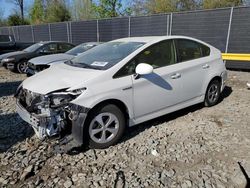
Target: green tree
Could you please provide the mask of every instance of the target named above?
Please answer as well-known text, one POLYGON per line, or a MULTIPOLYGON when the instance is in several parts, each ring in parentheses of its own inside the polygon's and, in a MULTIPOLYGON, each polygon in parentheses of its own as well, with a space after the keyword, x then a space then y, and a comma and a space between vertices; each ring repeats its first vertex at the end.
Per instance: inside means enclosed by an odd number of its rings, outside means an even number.
POLYGON ((200 9, 202 5, 202 1, 198 0, 178 0, 177 5, 177 6, 180 11, 200 9))
POLYGON ((241 0, 204 0, 203 3, 203 8, 206 9, 220 8, 225 7, 230 7, 243 5, 243 1, 241 0))
POLYGON ((42 0, 35 0, 33 6, 31 7, 29 15, 30 15, 32 25, 33 24, 40 24, 44 22, 45 18, 45 10, 42 0))
POLYGON ((46 22, 58 22, 69 21, 71 18, 70 13, 66 6, 65 2, 62 0, 52 0, 47 2, 46 17, 46 22))
POLYGON ((73 3, 72 12, 72 16, 74 19, 75 20, 85 20, 93 18, 94 14, 93 16, 93 8, 92 10, 93 4, 91 0, 74 0, 73 3))
POLYGON ((177 11, 178 7, 177 4, 178 4, 177 0, 147 0, 146 4, 145 2, 145 7, 148 11, 150 14, 161 13, 172 12, 177 11))
POLYGON ((99 3, 94 3, 92 9, 94 13, 96 18, 104 18, 115 17, 119 16, 130 15, 131 14, 131 10, 130 7, 125 7, 125 9, 122 5, 121 0, 100 0, 99 3))
POLYGON ((131 4, 131 11, 132 15, 141 16, 139 15, 144 15, 148 14, 148 11, 146 7, 146 0, 133 0, 133 2, 131 4))
POLYGON ((10 15, 7 20, 8 25, 10 26, 23 25, 29 25, 29 24, 28 20, 24 19, 22 19, 20 15, 16 14, 12 14, 14 15, 10 15))

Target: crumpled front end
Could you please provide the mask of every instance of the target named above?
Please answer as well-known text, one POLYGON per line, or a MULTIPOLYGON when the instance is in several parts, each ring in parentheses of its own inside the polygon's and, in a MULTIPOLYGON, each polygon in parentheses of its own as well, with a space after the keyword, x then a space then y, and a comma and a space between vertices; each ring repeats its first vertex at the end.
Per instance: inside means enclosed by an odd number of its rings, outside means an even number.
POLYGON ((79 93, 68 92, 64 91, 58 91, 45 95, 38 94, 30 91, 21 87, 17 91, 15 96, 17 100, 16 109, 17 107, 17 112, 23 120, 30 124, 39 138, 43 140, 47 137, 51 137, 57 135, 63 137, 72 133, 75 138, 81 143, 82 141, 82 135, 83 129, 83 125, 88 111, 86 108, 75 105, 69 102, 73 100, 79 96, 79 93), (75 127, 71 128, 73 124, 75 127), (81 120, 79 123, 79 118, 81 120))

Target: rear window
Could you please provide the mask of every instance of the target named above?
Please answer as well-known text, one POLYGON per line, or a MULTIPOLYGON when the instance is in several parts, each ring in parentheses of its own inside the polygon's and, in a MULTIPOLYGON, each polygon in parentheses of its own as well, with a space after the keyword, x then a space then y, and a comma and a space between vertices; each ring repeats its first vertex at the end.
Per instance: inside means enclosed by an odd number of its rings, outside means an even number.
POLYGON ((11 37, 7 35, 0 35, 0 42, 10 42, 11 41, 11 37))
POLYGON ((176 41, 177 45, 178 59, 179 62, 183 62, 186 61, 200 58, 205 57, 210 55, 210 48, 202 44, 195 41, 190 40, 186 39, 179 39, 177 40, 176 41))

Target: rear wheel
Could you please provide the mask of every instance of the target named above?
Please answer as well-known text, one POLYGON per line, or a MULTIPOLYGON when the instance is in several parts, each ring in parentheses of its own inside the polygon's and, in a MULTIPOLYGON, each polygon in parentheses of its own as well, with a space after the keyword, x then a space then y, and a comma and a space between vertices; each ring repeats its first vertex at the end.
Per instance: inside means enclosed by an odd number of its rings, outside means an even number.
POLYGON ((23 60, 25 61, 20 61, 17 65, 17 71, 20 73, 25 73, 27 68, 27 61, 23 60))
POLYGON ((124 132, 125 128, 125 119, 124 115, 120 109, 116 106, 112 104, 111 104, 101 107, 90 114, 90 115, 87 128, 85 130, 85 134, 88 133, 89 145, 90 148, 97 148, 99 149, 106 148, 117 143, 122 136, 124 132))
POLYGON ((209 107, 212 106, 216 105, 217 104, 220 97, 220 91, 221 85, 219 81, 217 80, 212 80, 209 85, 206 92, 205 99, 205 106, 209 107))

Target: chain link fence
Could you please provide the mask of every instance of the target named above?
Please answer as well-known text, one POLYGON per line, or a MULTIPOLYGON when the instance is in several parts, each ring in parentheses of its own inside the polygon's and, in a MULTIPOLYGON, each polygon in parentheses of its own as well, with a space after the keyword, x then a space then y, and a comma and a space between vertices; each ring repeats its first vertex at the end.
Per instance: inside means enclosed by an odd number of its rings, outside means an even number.
MULTIPOLYGON (((38 25, 16 26, 10 27, 0 27, 0 34, 10 34, 15 37, 16 41, 27 42, 36 42, 49 40, 64 41, 70 42, 76 44, 87 42, 97 41, 104 42, 119 38, 127 37, 146 36, 155 35, 153 36, 172 35, 182 35, 189 36, 200 39, 218 48, 223 52, 240 53, 250 53, 250 7, 237 7, 233 8, 228 8, 209 10, 205 10, 182 12, 147 16, 131 17, 126 17, 107 19, 83 21, 78 21, 57 23, 53 23, 38 25)), ((240 62, 227 62, 228 65, 233 68, 246 66, 246 63, 240 62)))

